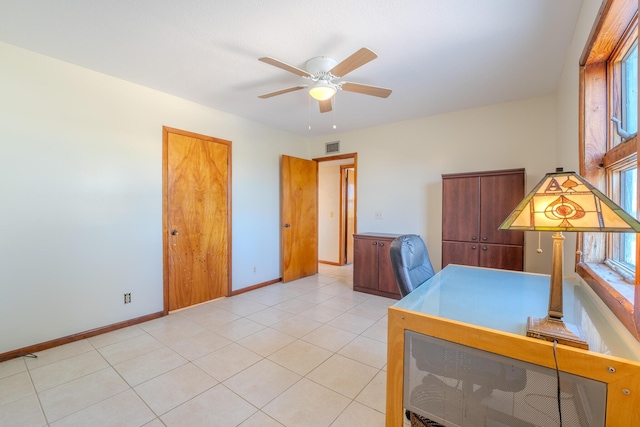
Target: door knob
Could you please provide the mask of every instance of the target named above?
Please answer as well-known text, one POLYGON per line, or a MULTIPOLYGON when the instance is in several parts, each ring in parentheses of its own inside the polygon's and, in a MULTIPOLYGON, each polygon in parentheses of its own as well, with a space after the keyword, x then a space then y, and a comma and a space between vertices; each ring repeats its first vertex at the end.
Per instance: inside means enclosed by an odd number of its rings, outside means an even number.
POLYGON ((289 228, 292 226, 290 224, 286 223, 283 225, 285 228, 289 228))
POLYGON ((171 235, 178 235, 178 230, 175 230, 175 229, 171 231, 171 235))

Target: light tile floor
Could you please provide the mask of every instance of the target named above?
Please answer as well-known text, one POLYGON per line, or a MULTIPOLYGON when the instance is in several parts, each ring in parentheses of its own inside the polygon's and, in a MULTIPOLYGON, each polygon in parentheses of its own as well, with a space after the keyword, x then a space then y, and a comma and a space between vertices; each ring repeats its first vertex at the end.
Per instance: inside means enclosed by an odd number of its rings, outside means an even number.
POLYGON ((281 283, 186 309, 155 320, 40 352, 37 358, 18 358, 0 364, 0 426, 51 427, 82 426, 224 426, 305 426, 384 426, 386 370, 387 309, 395 300, 352 291, 352 268, 321 265, 319 274, 285 284, 281 283))

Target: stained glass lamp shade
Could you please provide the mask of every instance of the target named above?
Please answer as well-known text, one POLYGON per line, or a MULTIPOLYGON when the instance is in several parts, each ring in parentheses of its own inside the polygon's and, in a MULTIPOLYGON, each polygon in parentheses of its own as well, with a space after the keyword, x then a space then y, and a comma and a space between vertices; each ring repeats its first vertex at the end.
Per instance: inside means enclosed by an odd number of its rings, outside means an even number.
POLYGON ((587 349, 588 346, 579 327, 563 323, 562 274, 564 231, 577 232, 627 232, 636 233, 640 232, 640 223, 601 192, 574 172, 564 172, 560 171, 546 175, 515 209, 498 229, 508 230, 539 231, 553 231, 553 253, 548 316, 544 318, 529 317, 527 324, 527 335, 533 337, 587 349))

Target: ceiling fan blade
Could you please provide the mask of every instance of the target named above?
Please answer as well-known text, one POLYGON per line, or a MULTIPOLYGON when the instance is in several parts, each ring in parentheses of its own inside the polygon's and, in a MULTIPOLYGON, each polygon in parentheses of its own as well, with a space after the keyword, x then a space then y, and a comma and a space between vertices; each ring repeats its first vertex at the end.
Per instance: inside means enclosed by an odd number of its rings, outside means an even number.
POLYGON ((367 48, 362 48, 335 66, 330 70, 331 74, 337 77, 342 77, 352 71, 373 60, 377 58, 377 55, 372 51, 367 48))
POLYGON ((258 59, 266 63, 303 77, 309 77, 312 75, 306 71, 285 63, 274 58, 270 57, 263 57, 258 59))
POLYGON ((355 83, 344 82, 341 86, 342 90, 359 93, 362 94, 375 96, 383 98, 387 98, 392 92, 392 90, 384 88, 355 83))
POLYGON ((260 98, 265 99, 287 93, 295 91, 302 89, 303 89, 307 86, 295 86, 297 87, 293 87, 265 94, 258 96, 260 98))
POLYGON ((323 113, 328 112, 332 110, 332 98, 330 98, 328 99, 323 101, 319 101, 320 112, 323 113))

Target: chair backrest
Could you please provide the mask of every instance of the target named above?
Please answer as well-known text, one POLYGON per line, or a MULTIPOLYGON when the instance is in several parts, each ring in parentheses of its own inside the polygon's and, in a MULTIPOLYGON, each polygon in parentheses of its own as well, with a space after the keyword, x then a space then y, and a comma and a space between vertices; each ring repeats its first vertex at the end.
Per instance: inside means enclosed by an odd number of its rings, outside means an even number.
POLYGON ((403 298, 435 274, 430 260, 426 246, 422 238, 416 234, 398 236, 390 245, 390 255, 392 268, 400 293, 403 298))

